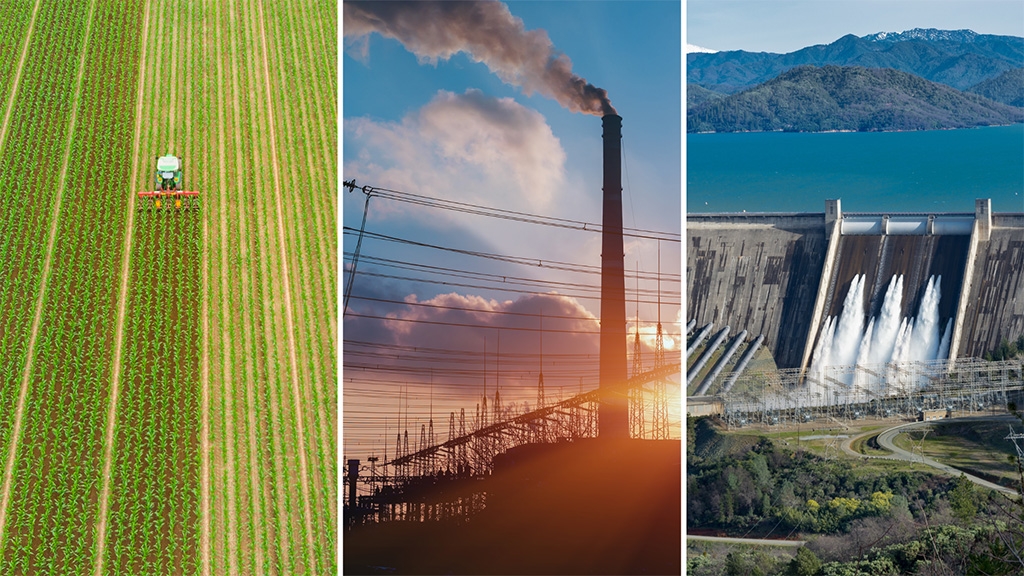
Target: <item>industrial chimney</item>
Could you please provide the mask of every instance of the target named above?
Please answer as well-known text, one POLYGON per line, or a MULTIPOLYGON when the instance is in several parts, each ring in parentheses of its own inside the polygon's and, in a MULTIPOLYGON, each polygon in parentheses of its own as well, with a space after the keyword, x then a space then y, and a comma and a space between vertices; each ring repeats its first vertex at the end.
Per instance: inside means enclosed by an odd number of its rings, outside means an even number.
MULTIPOLYGON (((603 209, 602 234, 601 313, 599 387, 604 389, 621 384, 627 380, 625 291, 624 278, 624 258, 622 226, 621 149, 621 117, 615 114, 607 114, 602 117, 603 135, 603 209)), ((602 398, 599 409, 599 436, 603 438, 629 438, 628 397, 624 390, 621 394, 608 395, 602 398)))

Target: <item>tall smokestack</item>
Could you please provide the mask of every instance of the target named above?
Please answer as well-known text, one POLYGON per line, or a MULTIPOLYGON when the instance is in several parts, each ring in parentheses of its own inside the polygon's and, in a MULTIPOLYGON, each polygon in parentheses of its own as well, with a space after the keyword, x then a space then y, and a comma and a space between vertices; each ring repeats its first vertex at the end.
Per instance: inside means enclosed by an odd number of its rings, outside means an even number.
MULTIPOLYGON (((621 149, 621 117, 615 114, 607 114, 602 117, 603 135, 603 199, 601 301, 600 360, 600 388, 609 388, 622 383, 627 379, 625 289, 624 282, 624 257, 622 227, 621 149)), ((628 396, 624 393, 602 398, 599 410, 599 436, 605 438, 629 438, 628 405, 628 396)))

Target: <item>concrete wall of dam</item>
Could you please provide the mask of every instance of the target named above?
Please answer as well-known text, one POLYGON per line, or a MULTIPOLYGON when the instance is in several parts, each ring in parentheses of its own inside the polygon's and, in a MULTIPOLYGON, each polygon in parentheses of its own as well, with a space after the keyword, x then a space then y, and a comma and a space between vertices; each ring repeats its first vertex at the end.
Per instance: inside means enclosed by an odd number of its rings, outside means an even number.
POLYGON ((824 214, 725 214, 721 215, 695 215, 687 217, 687 316, 701 326, 712 321, 717 326, 732 325, 734 333, 746 329, 752 338, 763 334, 765 343, 780 367, 798 367, 809 327, 827 248, 824 214))
POLYGON ((989 241, 978 241, 971 278, 960 344, 957 351, 957 357, 983 357, 985 353, 996 349, 1003 340, 1013 341, 1024 333, 1024 215, 1003 215, 995 214, 993 218, 989 241))
POLYGON ((700 326, 713 321, 716 329, 729 324, 734 334, 746 328, 751 339, 760 335, 780 368, 797 368, 804 364, 827 316, 838 316, 854 275, 865 274, 865 317, 878 316, 891 277, 903 274, 902 317, 915 316, 929 278, 941 275, 940 324, 956 319, 951 357, 979 357, 1024 333, 1024 214, 993 214, 979 201, 974 222, 968 214, 888 215, 851 215, 851 226, 831 228, 845 233, 830 240, 825 213, 779 214, 706 214, 687 216, 687 318, 700 326))

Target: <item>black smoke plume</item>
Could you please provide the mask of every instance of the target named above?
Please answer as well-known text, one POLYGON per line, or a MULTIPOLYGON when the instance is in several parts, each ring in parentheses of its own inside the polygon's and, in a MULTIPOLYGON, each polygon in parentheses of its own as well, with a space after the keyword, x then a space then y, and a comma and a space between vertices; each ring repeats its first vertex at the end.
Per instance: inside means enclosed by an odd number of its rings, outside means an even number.
POLYGON ((571 111, 601 116, 616 113, 604 89, 598 88, 573 73, 570 59, 555 49, 545 30, 525 30, 523 20, 512 15, 504 3, 496 1, 345 1, 343 7, 343 26, 345 38, 357 40, 375 32, 398 41, 423 61, 434 62, 464 51, 478 62, 482 62, 505 82, 522 88, 527 95, 537 92, 554 99, 571 111))

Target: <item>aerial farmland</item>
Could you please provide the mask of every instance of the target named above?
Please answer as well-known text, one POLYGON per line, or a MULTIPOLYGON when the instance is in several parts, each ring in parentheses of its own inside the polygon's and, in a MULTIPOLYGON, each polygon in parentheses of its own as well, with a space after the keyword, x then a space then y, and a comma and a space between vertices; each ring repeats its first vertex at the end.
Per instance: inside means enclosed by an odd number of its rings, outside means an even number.
POLYGON ((336 572, 337 520, 336 230, 337 2, 244 0, 210 1, 17 0, 4 3, 0 20, 0 530, 0 574, 201 574, 327 574, 336 572))

